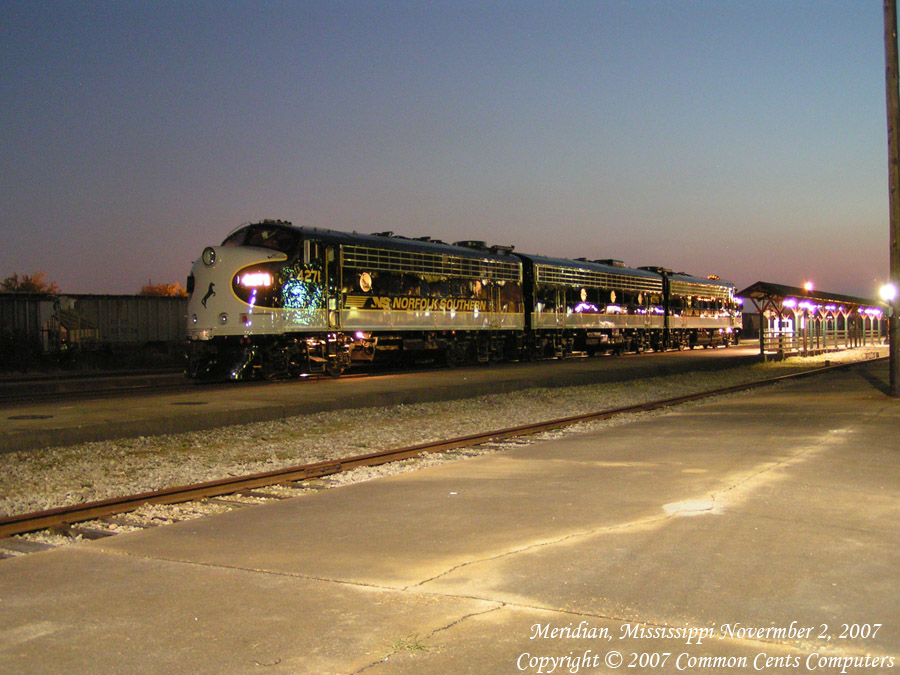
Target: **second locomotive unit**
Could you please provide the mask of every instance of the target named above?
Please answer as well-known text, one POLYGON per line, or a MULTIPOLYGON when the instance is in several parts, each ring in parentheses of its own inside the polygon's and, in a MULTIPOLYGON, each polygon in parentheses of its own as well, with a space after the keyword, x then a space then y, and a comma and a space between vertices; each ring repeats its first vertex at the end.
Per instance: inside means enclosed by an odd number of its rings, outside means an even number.
POLYGON ((629 268, 614 260, 559 259, 518 253, 508 246, 489 246, 473 241, 448 244, 427 238, 412 239, 385 233, 368 235, 298 227, 284 221, 264 221, 239 227, 219 246, 205 248, 188 277, 188 375, 192 377, 288 377, 317 372, 339 375, 355 361, 373 361, 377 356, 428 357, 451 364, 508 359, 562 358, 573 352, 600 353, 727 345, 737 339, 742 311, 731 283, 677 274, 662 268, 629 268))

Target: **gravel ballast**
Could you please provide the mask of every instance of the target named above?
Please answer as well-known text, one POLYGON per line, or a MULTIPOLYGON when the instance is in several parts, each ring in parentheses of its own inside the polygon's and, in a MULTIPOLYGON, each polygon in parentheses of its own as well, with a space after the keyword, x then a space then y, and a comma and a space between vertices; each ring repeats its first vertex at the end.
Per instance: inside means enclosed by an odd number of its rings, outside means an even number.
MULTIPOLYGON (((209 431, 98 442, 0 454, 0 517, 234 476, 368 453, 584 413, 616 408, 820 367, 825 361, 836 363, 869 359, 876 348, 870 347, 816 357, 796 358, 712 372, 681 374, 620 383, 548 389, 530 389, 510 394, 490 395, 459 401, 338 411, 299 416, 277 421, 225 427, 209 431)), ((504 445, 494 443, 485 448, 459 450, 378 467, 358 469, 328 478, 331 486, 492 451, 504 445)), ((578 433, 628 421, 636 416, 580 425, 550 435, 578 433)), ((878 347, 879 355, 887 355, 887 347, 878 347)))

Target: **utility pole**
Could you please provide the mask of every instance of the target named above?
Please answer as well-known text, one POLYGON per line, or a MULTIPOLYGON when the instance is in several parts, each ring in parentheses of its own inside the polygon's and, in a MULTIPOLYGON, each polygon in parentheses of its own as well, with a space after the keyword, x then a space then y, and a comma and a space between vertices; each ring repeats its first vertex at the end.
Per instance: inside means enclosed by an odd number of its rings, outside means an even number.
MULTIPOLYGON (((890 256, 890 280, 896 289, 900 289, 900 135, 900 79, 898 71, 897 9, 896 0, 884 0, 884 24, 888 144, 889 154, 890 256)), ((896 298, 890 302, 889 334, 890 352, 890 396, 900 397, 900 326, 900 317, 897 316, 898 301, 896 298)))

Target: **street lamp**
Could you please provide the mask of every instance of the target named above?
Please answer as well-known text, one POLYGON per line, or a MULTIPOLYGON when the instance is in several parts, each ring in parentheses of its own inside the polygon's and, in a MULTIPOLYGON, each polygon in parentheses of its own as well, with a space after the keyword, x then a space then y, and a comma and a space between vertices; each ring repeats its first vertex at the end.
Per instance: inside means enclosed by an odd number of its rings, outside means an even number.
POLYGON ((898 351, 900 347, 900 335, 898 335, 898 319, 895 315, 895 305, 898 294, 897 286, 891 282, 880 286, 880 297, 887 306, 886 312, 888 323, 889 363, 889 379, 890 395, 895 398, 900 397, 900 355, 898 351))

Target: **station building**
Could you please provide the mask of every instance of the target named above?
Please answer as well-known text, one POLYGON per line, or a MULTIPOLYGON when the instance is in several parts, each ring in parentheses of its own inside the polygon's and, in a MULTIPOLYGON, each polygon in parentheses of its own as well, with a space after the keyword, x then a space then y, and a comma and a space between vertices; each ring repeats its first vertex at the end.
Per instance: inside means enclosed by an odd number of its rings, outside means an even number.
POLYGON ((737 294, 744 300, 745 313, 748 309, 748 302, 752 303, 756 313, 753 322, 758 329, 760 352, 765 358, 780 358, 793 355, 809 356, 837 350, 884 344, 887 337, 888 318, 885 305, 875 300, 768 282, 759 281, 737 294))

